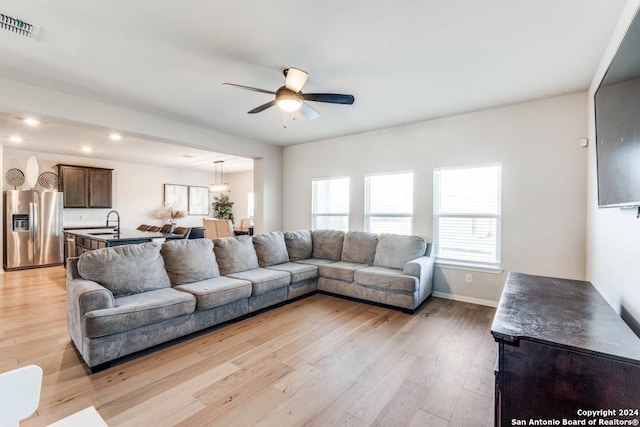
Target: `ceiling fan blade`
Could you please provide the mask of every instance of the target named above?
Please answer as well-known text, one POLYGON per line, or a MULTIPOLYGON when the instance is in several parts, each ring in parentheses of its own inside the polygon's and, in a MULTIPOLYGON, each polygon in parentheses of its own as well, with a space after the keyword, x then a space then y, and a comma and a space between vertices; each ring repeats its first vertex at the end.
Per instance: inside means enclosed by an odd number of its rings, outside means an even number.
POLYGON ((262 89, 237 84, 229 83, 223 83, 223 85, 225 85, 253 91, 275 95, 275 92, 262 89))
POLYGON ((248 114, 253 114, 258 113, 271 107, 275 105, 276 105, 276 100, 273 100, 269 102, 255 108, 254 109, 249 111, 248 114))
POLYGON ((304 102, 303 102, 300 111, 299 109, 300 114, 304 116, 306 118, 311 120, 315 119, 319 117, 319 113, 312 107, 308 104, 304 102))
POLYGON ((354 103, 354 97, 351 95, 342 94, 320 93, 306 93, 301 95, 304 100, 311 101, 322 102, 340 104, 349 104, 349 105, 354 103))
POLYGON ((308 75, 305 71, 299 69, 293 68, 287 68, 284 72, 286 79, 285 83, 285 87, 295 92, 299 92, 301 90, 307 79, 308 75))

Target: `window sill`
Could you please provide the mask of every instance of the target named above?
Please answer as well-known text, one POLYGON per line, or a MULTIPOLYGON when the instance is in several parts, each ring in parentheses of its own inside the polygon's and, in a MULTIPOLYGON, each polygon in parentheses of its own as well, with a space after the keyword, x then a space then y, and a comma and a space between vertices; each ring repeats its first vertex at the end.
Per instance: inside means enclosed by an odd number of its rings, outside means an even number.
POLYGON ((490 266, 486 265, 469 263, 448 261, 437 261, 436 259, 435 265, 440 268, 449 269, 480 272, 494 274, 502 274, 505 270, 500 266, 490 266))

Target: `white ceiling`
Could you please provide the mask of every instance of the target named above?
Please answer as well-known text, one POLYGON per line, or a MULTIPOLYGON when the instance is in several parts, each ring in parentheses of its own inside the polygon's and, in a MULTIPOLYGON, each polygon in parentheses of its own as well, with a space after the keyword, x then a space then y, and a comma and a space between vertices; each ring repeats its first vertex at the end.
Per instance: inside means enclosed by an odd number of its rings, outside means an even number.
MULTIPOLYGON (((187 2, 136 0, 3 0, 0 11, 41 26, 40 36, 34 41, 0 30, 0 76, 125 108, 272 144, 287 145, 361 132, 524 101, 587 90, 626 0, 406 0, 394 2, 379 0, 332 0, 303 2, 290 0, 250 1, 191 0, 187 2), (331 92, 353 94, 356 102, 352 106, 310 103, 321 114, 317 120, 289 119, 283 128, 283 114, 276 107, 251 116, 245 112, 272 99, 266 94, 222 86, 223 81, 274 90, 283 84, 282 69, 292 66, 310 72, 304 92, 331 92)), ((0 137, 6 136, 11 116, 0 121, 0 137)), ((71 150, 68 140, 62 137, 54 143, 71 150)), ((93 129, 95 139, 109 130, 93 129)), ((174 160, 184 149, 169 152, 174 160)))
POLYGON ((66 122, 56 119, 38 117, 41 123, 33 127, 24 124, 23 119, 33 117, 17 114, 0 113, 0 136, 3 140, 5 147, 43 152, 52 152, 72 156, 83 156, 93 158, 124 161, 135 163, 150 164, 170 167, 201 170, 214 172, 213 162, 222 160, 225 174, 253 170, 253 160, 249 159, 175 144, 171 141, 160 141, 129 134, 119 134, 123 139, 115 141, 110 138, 112 130, 66 122), (13 142, 10 138, 18 136, 22 142, 13 142), (81 151, 86 147, 91 148, 90 152, 81 151))

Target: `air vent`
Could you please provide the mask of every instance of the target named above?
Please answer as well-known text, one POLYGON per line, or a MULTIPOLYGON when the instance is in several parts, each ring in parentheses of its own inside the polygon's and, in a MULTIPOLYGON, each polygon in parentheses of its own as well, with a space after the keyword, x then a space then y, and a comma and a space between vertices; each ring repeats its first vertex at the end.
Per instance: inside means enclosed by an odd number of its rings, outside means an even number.
POLYGON ((0 28, 18 35, 33 39, 37 37, 40 27, 8 15, 4 13, 0 13, 0 28))

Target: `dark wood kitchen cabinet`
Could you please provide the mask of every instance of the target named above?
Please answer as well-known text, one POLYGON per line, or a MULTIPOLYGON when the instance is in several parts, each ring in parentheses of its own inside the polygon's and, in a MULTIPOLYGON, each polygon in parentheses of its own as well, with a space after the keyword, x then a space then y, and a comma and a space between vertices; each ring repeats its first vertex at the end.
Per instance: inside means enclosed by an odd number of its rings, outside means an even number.
POLYGON ((615 419, 629 420, 640 419, 640 340, 589 282, 528 275, 510 272, 490 331, 499 345, 495 390, 495 426, 530 425, 530 420, 551 420, 558 423, 538 425, 597 425, 587 423, 595 421, 600 426, 600 419, 607 421, 615 419), (611 410, 616 414, 588 415, 586 411, 611 410), (577 424, 561 424, 564 420, 577 420, 577 424))
POLYGON ((63 199, 65 208, 112 208, 112 169, 58 164, 59 175, 59 188, 64 194, 63 199))

